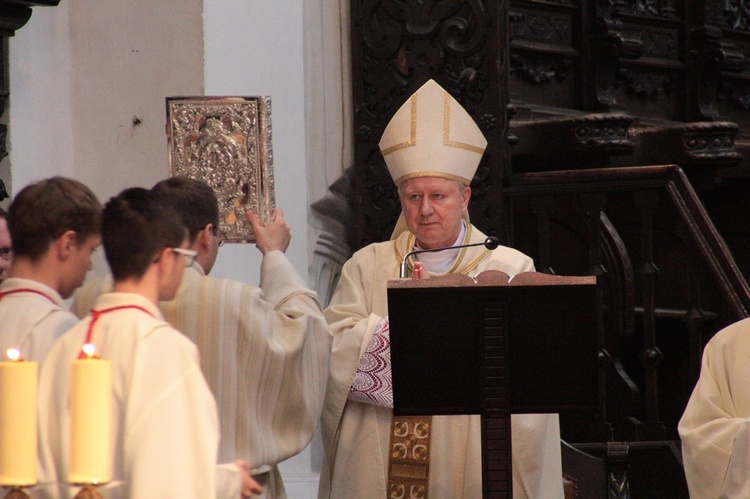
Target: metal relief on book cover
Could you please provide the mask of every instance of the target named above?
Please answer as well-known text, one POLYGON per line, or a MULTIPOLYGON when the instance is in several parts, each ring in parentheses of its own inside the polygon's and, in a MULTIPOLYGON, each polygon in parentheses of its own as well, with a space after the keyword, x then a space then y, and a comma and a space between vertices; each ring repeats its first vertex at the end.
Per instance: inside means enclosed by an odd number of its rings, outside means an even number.
POLYGON ((167 133, 169 145, 169 167, 171 176, 184 175, 204 182, 214 190, 219 201, 221 238, 227 242, 255 242, 251 226, 245 219, 244 211, 251 207, 265 224, 271 219, 275 210, 272 144, 271 137, 271 102, 269 96, 258 97, 167 97, 167 133))

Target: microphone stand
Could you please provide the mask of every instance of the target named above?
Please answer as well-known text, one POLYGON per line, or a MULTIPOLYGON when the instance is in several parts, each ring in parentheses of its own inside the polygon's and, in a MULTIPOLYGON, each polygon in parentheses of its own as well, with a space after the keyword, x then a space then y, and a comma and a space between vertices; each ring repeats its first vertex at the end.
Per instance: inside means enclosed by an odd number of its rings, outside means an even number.
POLYGON ((493 250, 499 246, 499 240, 493 236, 488 236, 484 242, 462 245, 429 249, 421 249, 413 250, 407 253, 400 264, 399 274, 399 278, 406 278, 408 273, 408 268, 407 259, 411 256, 428 252, 437 252, 447 250, 451 250, 479 246, 484 246, 488 249, 493 250))

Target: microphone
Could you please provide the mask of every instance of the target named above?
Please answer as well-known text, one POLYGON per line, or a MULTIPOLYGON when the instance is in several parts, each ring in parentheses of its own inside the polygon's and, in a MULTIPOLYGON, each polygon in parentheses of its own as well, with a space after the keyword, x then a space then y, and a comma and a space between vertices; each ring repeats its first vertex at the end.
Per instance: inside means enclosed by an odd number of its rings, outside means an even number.
POLYGON ((484 245, 487 249, 494 250, 499 246, 499 239, 493 236, 488 236, 483 243, 475 243, 455 246, 430 249, 424 249, 412 250, 405 255, 400 265, 399 278, 407 278, 408 267, 407 259, 411 256, 427 252, 437 252, 447 250, 464 248, 484 245))

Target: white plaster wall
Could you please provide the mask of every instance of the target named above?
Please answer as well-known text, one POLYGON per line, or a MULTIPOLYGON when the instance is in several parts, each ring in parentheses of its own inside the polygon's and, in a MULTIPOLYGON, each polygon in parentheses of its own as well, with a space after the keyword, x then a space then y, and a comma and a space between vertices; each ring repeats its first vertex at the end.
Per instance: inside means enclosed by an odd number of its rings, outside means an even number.
MULTIPOLYGON (((202 0, 76 0, 61 2, 57 8, 34 8, 31 19, 10 41, 10 134, 11 196, 32 181, 54 175, 72 176, 89 185, 103 202, 126 187, 135 186, 149 187, 168 175, 167 150, 165 130, 165 96, 203 93, 202 0), (134 116, 142 122, 133 126, 134 116)), ((103 252, 99 252, 91 276, 107 272, 103 252)))
MULTIPOLYGON (((272 102, 272 124, 276 205, 281 208, 292 231, 292 242, 286 253, 301 275, 307 276, 307 203, 304 108, 303 27, 302 0, 204 0, 205 62, 205 95, 236 95, 243 96, 270 95, 272 102)), ((260 256, 256 250, 247 258, 241 255, 237 244, 224 247, 214 272, 218 275, 235 276, 244 266, 252 270, 251 282, 257 282, 260 256)))
MULTIPOLYGON (((307 236, 307 198, 305 102, 303 24, 303 0, 204 0, 205 60, 205 90, 207 95, 271 95, 276 203, 283 211, 292 231, 293 238, 287 254, 301 275, 307 276, 308 241, 307 236)), ((288 493, 291 498, 316 498, 318 476, 312 470, 310 447, 298 455, 280 465, 288 493)), ((212 273, 226 273, 230 276, 238 271, 232 259, 225 259, 223 255, 212 273)), ((221 250, 226 253, 237 254, 237 248, 229 246, 221 250)), ((255 258, 244 263, 252 269, 258 269, 255 258)))
POLYGON ((75 177, 73 161, 73 128, 70 59, 71 44, 69 34, 70 30, 68 10, 64 8, 47 9, 35 8, 30 22, 9 39, 9 81, 10 97, 5 114, 10 124, 8 141, 9 149, 8 162, 12 165, 10 179, 4 179, 11 195, 30 182, 55 174, 75 177))

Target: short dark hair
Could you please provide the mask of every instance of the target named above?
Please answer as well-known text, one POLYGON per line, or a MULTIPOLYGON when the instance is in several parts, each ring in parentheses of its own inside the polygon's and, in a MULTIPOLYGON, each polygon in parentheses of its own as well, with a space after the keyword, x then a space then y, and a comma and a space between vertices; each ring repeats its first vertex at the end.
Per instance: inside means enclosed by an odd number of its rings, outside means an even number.
POLYGON ((143 276, 158 252, 167 247, 178 247, 182 244, 187 232, 185 227, 176 211, 159 199, 153 192, 143 188, 136 187, 127 189, 109 200, 104 207, 102 226, 102 241, 106 258, 115 280, 118 281, 129 278, 139 278, 143 276))
POLYGON ((9 208, 7 221, 15 255, 37 260, 45 254, 49 247, 50 243, 69 230, 75 231, 77 238, 77 244, 83 244, 89 237, 100 233, 101 227, 102 205, 89 187, 76 180, 57 176, 28 185, 17 194, 9 208))
POLYGON ((214 225, 214 230, 218 232, 219 222, 219 211, 217 198, 213 189, 204 183, 186 176, 174 176, 157 183, 152 189, 162 200, 172 206, 181 216, 189 234, 189 238, 192 243, 198 233, 210 223, 214 225))

